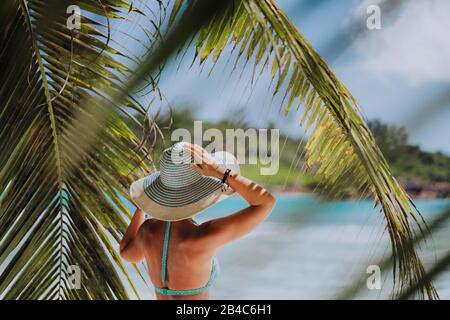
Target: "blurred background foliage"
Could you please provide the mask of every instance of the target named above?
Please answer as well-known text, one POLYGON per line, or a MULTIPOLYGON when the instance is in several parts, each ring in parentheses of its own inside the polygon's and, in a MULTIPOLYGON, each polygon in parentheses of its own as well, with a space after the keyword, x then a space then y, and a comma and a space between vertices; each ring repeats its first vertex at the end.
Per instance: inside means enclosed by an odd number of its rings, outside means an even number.
MULTIPOLYGON (((388 161, 393 173, 410 194, 420 198, 447 198, 450 194, 450 157, 441 151, 434 152, 424 151, 419 146, 410 144, 406 127, 384 123, 379 120, 369 120, 368 124, 378 145, 388 161)), ((252 165, 243 165, 243 174, 256 181, 276 191, 320 192, 319 178, 301 169, 305 161, 304 156, 305 138, 294 138, 288 135, 281 128, 280 141, 284 151, 280 154, 279 171, 275 176, 267 177, 260 175, 260 164, 252 165), (298 159, 300 153, 301 160, 298 159)), ((156 121, 161 129, 164 139, 154 136, 154 158, 158 159, 162 149, 169 147, 172 142, 170 136, 172 131, 179 128, 187 129, 194 137, 194 121, 200 118, 195 114, 198 107, 191 105, 172 106, 171 112, 162 113, 156 121)), ((236 113, 233 117, 219 121, 202 121, 202 131, 212 128, 219 129, 225 137, 226 129, 241 128, 245 130, 254 128, 246 122, 245 118, 236 113)), ((128 125, 138 137, 142 135, 142 129, 136 122, 125 119, 128 125)), ((346 194, 339 196, 350 197, 359 197, 358 191, 350 188, 346 194)), ((137 116, 138 122, 144 122, 144 115, 137 116)), ((205 141, 203 146, 207 146, 210 142, 205 141)), ((275 128, 269 124, 268 128, 275 128)), ((248 144, 246 150, 248 156, 248 144)))

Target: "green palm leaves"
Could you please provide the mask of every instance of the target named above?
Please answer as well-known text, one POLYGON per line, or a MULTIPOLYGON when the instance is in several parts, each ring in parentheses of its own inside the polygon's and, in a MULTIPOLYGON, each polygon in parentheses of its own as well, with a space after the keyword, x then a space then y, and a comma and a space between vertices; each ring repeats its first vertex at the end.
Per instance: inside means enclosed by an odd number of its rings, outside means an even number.
MULTIPOLYGON (((327 190, 336 193, 350 185, 363 192, 370 191, 383 211, 392 245, 393 254, 396 258, 395 269, 398 282, 398 293, 406 286, 412 284, 423 278, 425 272, 419 257, 409 242, 413 235, 412 218, 416 223, 420 218, 420 214, 404 191, 392 175, 384 158, 379 150, 354 98, 302 35, 298 31, 273 0, 250 0, 246 1, 234 1, 234 6, 229 8, 222 19, 212 20, 210 24, 200 32, 197 42, 197 55, 202 63, 209 56, 218 59, 227 43, 233 42, 236 59, 235 68, 241 60, 254 65, 254 74, 269 69, 274 80, 274 94, 282 95, 282 104, 287 115, 294 105, 301 113, 300 124, 311 132, 306 149, 306 168, 320 176, 327 190)), ((426 282, 421 291, 431 298, 436 298, 437 294, 431 283, 426 282)))
MULTIPOLYGON (((106 88, 119 88, 119 74, 127 74, 130 70, 116 58, 120 54, 107 44, 109 38, 95 28, 102 23, 85 17, 78 33, 72 33, 65 25, 67 2, 21 1, 5 1, 2 5, 2 19, 0 99, 1 103, 0 120, 2 127, 0 134, 0 144, 2 148, 0 184, 1 195, 0 218, 0 263, 4 268, 0 275, 0 291, 3 298, 36 299, 111 299, 128 297, 123 281, 130 283, 117 251, 116 241, 126 226, 123 213, 127 211, 119 195, 126 195, 128 186, 132 179, 129 175, 137 165, 142 155, 135 151, 138 141, 118 115, 125 105, 143 113, 142 108, 130 98, 110 108, 116 108, 114 115, 100 130, 101 142, 91 149, 74 171, 66 170, 80 147, 77 137, 65 134, 76 112, 90 113, 96 106, 81 103, 89 96, 103 94, 106 88), (81 272, 82 286, 77 290, 70 290, 70 268, 74 264, 81 272), (52 19, 46 13, 53 13, 52 19)), ((119 15, 119 8, 129 4, 122 1, 106 1, 102 4, 90 1, 77 1, 85 14, 103 14, 111 19, 119 15)))
MULTIPOLYGON (((210 56, 217 60, 228 43, 233 43, 237 69, 240 61, 253 64, 254 74, 269 71, 274 81, 274 93, 282 97, 282 104, 287 114, 294 107, 301 112, 300 123, 311 131, 307 147, 307 168, 321 177, 325 186, 337 191, 348 185, 372 193, 383 211, 397 264, 395 268, 400 290, 423 279, 424 269, 410 241, 413 236, 412 219, 416 220, 419 214, 406 194, 393 177, 364 120, 354 98, 290 21, 273 0, 187 1, 175 0, 168 21, 173 27, 163 43, 154 50, 164 29, 160 24, 163 17, 149 23, 151 27, 145 28, 147 57, 141 61, 109 38, 109 30, 114 21, 126 19, 128 14, 145 15, 126 0, 76 1, 83 13, 81 30, 74 32, 66 28, 66 8, 74 3, 66 0, 5 0, 0 5, 1 50, 0 55, 0 197, 0 297, 26 299, 111 299, 128 297, 125 287, 132 285, 117 253, 117 243, 125 226, 125 206, 120 197, 127 196, 127 188, 137 173, 135 168, 147 169, 141 159, 147 154, 122 118, 136 112, 144 115, 146 111, 133 94, 145 79, 154 90, 157 67, 193 33, 197 32, 196 55, 202 62, 210 56), (70 270, 72 265, 79 267, 83 281, 80 290, 70 290, 70 270), (187 9, 177 24, 177 16, 187 2, 187 9), (134 70, 129 70, 131 65, 139 66, 134 70)), ((431 283, 426 281, 421 292, 432 298, 438 297, 431 283)), ((159 0, 161 13, 167 10, 159 0)), ((159 16, 149 8, 150 16, 159 16)))

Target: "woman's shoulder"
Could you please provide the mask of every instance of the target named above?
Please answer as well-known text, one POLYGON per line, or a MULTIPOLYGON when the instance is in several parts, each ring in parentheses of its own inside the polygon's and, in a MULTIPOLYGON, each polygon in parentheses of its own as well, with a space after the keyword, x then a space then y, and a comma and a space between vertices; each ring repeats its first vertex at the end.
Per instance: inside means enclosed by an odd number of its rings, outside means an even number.
POLYGON ((190 251, 199 251, 202 253, 208 254, 215 251, 216 247, 212 242, 208 231, 207 227, 209 223, 204 221, 203 223, 192 226, 185 234, 183 238, 183 245, 190 249, 190 251))
POLYGON ((154 234, 158 227, 158 224, 156 220, 154 219, 146 219, 141 225, 138 232, 141 239, 142 238, 146 237, 145 238, 154 234))

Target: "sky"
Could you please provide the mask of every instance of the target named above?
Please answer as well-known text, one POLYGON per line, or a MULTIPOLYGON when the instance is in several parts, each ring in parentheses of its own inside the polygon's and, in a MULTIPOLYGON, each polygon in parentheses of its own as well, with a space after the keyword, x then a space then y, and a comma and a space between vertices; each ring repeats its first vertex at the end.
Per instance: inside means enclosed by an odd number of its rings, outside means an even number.
MULTIPOLYGON (((450 114, 450 38, 447 33, 450 28, 450 0, 428 0, 406 1, 391 11, 386 4, 395 1, 377 0, 344 0, 340 1, 324 0, 278 0, 280 6, 358 100, 367 119, 379 119, 385 122, 406 127, 410 137, 410 142, 430 151, 440 151, 450 154, 450 128, 447 124, 450 114), (367 15, 366 8, 372 4, 378 4, 381 9, 381 29, 368 30, 366 26, 367 15), (357 30, 353 34, 347 30, 357 30)), ((179 60, 168 63, 159 85, 170 104, 175 107, 189 105, 195 108, 196 117, 200 120, 218 120, 229 117, 240 117, 251 126, 264 127, 270 122, 274 122, 286 135, 299 136, 305 132, 298 126, 299 114, 291 113, 286 117, 279 110, 279 100, 273 99, 268 89, 270 82, 269 72, 264 73, 256 83, 250 86, 249 82, 252 66, 243 68, 230 76, 232 63, 227 63, 230 51, 228 47, 210 74, 209 72, 213 64, 209 61, 200 67, 198 63, 191 65, 194 50, 190 50, 179 66, 179 60)))

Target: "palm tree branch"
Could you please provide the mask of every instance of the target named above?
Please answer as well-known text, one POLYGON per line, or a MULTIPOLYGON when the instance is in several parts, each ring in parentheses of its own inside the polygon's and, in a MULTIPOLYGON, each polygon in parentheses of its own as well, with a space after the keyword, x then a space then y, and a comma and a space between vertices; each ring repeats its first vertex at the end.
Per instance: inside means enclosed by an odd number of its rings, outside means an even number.
MULTIPOLYGON (((237 67, 240 60, 244 59, 244 66, 253 62, 253 75, 259 66, 261 74, 271 61, 270 73, 274 81, 274 95, 282 93, 285 114, 289 114, 294 103, 303 113, 300 122, 310 134, 306 148, 306 168, 321 177, 327 191, 342 191, 351 186, 360 191, 370 190, 376 201, 382 208, 395 257, 394 280, 399 280, 397 292, 424 276, 424 268, 415 250, 407 245, 414 233, 409 217, 415 222, 421 232, 423 219, 406 193, 393 176, 368 127, 356 100, 292 23, 273 0, 235 0, 233 8, 229 7, 221 19, 216 19, 201 30, 197 38, 195 57, 202 63, 211 55, 215 62, 225 47, 224 43, 233 43, 233 49, 240 47, 235 54, 236 61, 233 70, 237 67)), ((437 294, 431 282, 426 282, 421 291, 431 298, 436 298, 437 294)))
MULTIPOLYGON (((0 243, 0 266, 4 271, 0 276, 1 298, 111 299, 129 297, 124 286, 127 282, 138 297, 137 291, 114 247, 126 226, 124 216, 129 214, 120 196, 127 196, 127 188, 135 173, 138 162, 145 171, 146 165, 141 163, 140 157, 148 152, 145 147, 137 149, 139 141, 121 117, 127 115, 126 107, 143 114, 145 109, 133 98, 129 97, 113 104, 114 108, 123 109, 122 116, 115 114, 100 130, 103 138, 74 171, 68 171, 64 166, 78 151, 77 137, 63 134, 71 124, 76 110, 89 114, 96 105, 82 105, 88 95, 98 95, 106 97, 105 88, 112 87, 119 91, 123 76, 131 71, 121 61, 128 56, 112 48, 106 39, 83 21, 81 33, 69 35, 65 26, 65 8, 70 2, 58 1, 56 7, 64 10, 53 15, 49 2, 36 1, 17 2, 10 0, 4 6, 9 10, 0 24, 4 33, 0 63, 2 70, 0 88, 0 119, 2 123, 0 146, 5 150, 0 157, 0 229, 2 236, 0 243), (73 264, 80 266, 84 281, 81 290, 70 290, 68 267, 73 264), (18 46, 12 41, 13 36, 30 45, 18 46), (82 33, 89 29, 94 36, 82 33)), ((120 10, 109 10, 116 5, 123 6, 124 2, 120 0, 104 1, 106 9, 99 12, 108 15, 120 16, 120 10)), ((89 1, 79 1, 80 6, 89 1)), ((95 16, 88 20, 93 24, 95 16)))

